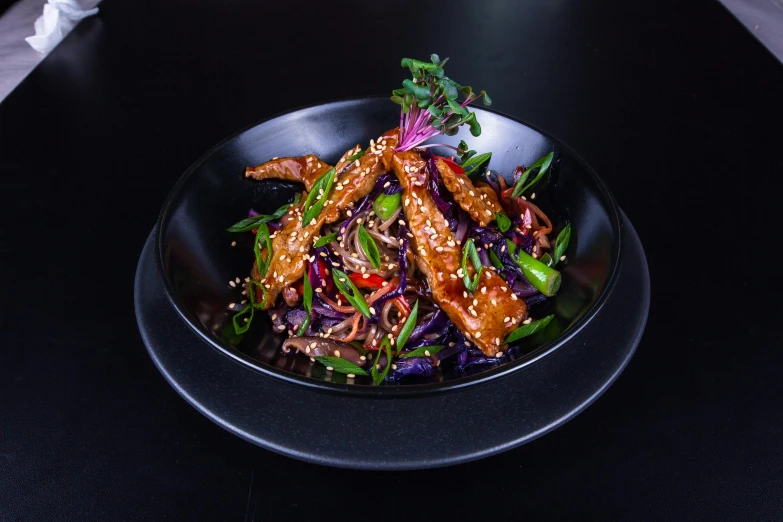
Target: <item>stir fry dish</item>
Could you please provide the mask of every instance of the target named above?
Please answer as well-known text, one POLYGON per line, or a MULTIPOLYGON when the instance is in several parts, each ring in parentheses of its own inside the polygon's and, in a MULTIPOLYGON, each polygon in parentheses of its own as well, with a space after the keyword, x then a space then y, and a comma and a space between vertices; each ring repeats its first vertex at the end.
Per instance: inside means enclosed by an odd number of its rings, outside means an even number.
POLYGON ((229 232, 254 234, 254 263, 244 286, 242 303, 231 304, 235 334, 245 334, 261 310, 270 314, 274 332, 284 338, 281 350, 290 357, 304 357, 352 380, 359 376, 369 376, 375 384, 399 382, 409 376, 431 376, 439 365, 452 364, 458 371, 507 361, 515 342, 545 328, 555 316, 531 317, 530 308, 557 294, 562 279, 555 266, 563 262, 572 229, 568 224, 554 238, 553 223, 535 203, 534 189, 552 167, 553 151, 526 167, 516 167, 513 185, 487 170, 492 152, 476 153, 462 140, 457 147, 429 141, 438 135, 454 135, 465 124, 474 137, 482 133, 479 123, 468 107, 478 100, 491 104, 486 91, 475 92, 444 75, 446 61, 433 54, 430 62, 404 58, 401 65, 412 73, 390 99, 401 106, 400 126, 345 152, 334 166, 313 155, 278 158, 245 170, 245 177, 260 181, 275 179, 301 183, 305 190, 269 216, 251 210, 249 216, 229 228, 229 232), (440 157, 430 150, 436 147, 454 153, 440 157))

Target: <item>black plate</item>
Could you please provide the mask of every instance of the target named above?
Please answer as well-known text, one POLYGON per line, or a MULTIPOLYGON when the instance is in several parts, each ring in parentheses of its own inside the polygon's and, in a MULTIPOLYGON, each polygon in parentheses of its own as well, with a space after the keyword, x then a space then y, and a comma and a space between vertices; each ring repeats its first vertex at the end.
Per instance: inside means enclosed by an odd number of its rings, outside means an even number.
POLYGON ((246 216, 249 207, 267 213, 288 201, 300 187, 290 183, 246 180, 242 175, 246 166, 259 164, 276 156, 297 156, 312 152, 328 162, 335 162, 345 150, 381 134, 398 123, 398 108, 384 97, 336 102, 293 111, 258 124, 229 138, 208 152, 184 174, 167 200, 158 223, 157 246, 159 270, 167 297, 188 326, 216 349, 256 371, 289 382, 339 393, 392 396, 433 393, 488 381, 518 370, 566 344, 593 318, 612 290, 623 250, 618 210, 606 186, 576 154, 554 138, 528 125, 494 112, 476 109, 484 131, 480 138, 472 138, 466 130, 440 141, 455 144, 463 138, 478 151, 493 151, 491 168, 509 177, 517 165, 527 165, 554 149, 556 164, 546 183, 537 188, 536 202, 550 215, 557 231, 569 222, 574 226, 559 295, 532 313, 536 318, 553 312, 556 318, 545 332, 522 341, 522 356, 509 363, 466 376, 448 371, 448 364, 430 381, 394 386, 368 387, 369 378, 358 378, 355 385, 345 383, 345 376, 329 374, 303 356, 286 357, 278 351, 283 338, 272 331, 268 316, 259 313, 248 335, 234 348, 221 337, 232 317, 227 304, 241 301, 241 285, 233 289, 228 281, 247 276, 252 260, 252 235, 227 234, 226 227, 246 216), (235 249, 228 246, 233 239, 239 243, 235 249))
POLYGON ((505 451, 534 439, 566 422, 600 396, 623 370, 641 338, 649 307, 649 277, 643 249, 630 223, 624 218, 621 225, 625 251, 615 287, 604 306, 576 337, 536 362, 481 386, 464 387, 444 393, 422 395, 412 394, 392 399, 322 392, 265 374, 214 349, 181 321, 166 297, 155 264, 153 233, 149 238, 142 253, 135 280, 135 306, 141 335, 153 360, 168 382, 195 408, 223 428, 259 446, 295 458, 326 465, 359 469, 396 470, 428 468, 460 463, 505 451))

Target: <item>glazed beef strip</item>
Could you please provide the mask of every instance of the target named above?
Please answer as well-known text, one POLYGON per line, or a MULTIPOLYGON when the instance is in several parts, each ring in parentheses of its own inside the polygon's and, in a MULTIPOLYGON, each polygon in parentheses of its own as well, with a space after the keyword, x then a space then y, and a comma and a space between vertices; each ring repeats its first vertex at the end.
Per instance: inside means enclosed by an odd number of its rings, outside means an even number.
MULTIPOLYGON (((446 220, 435 204, 427 187, 428 176, 427 163, 416 151, 386 154, 384 159, 388 162, 403 188, 403 209, 413 236, 412 240, 417 266, 426 275, 434 300, 446 313, 454 324, 487 355, 496 355, 505 348, 504 339, 527 315, 527 306, 511 292, 505 281, 492 270, 485 268, 478 287, 474 294, 467 293, 461 275, 461 245, 457 244, 446 220)), ((469 277, 474 275, 472 265, 468 264, 469 277)), ((477 209, 479 204, 471 202, 470 208, 477 209)), ((478 201, 486 205, 486 199, 478 201)))
POLYGON ((503 210, 493 189, 487 183, 479 182, 474 185, 467 176, 454 172, 446 162, 438 158, 435 162, 441 179, 446 187, 453 195, 454 199, 471 217, 475 221, 483 227, 495 218, 495 214, 503 210))
MULTIPOLYGON (((343 212, 372 191, 378 178, 386 169, 380 160, 383 153, 397 145, 398 129, 393 129, 381 136, 376 143, 372 142, 367 154, 351 163, 343 173, 335 177, 335 181, 322 212, 309 223, 302 224, 303 205, 306 197, 296 207, 292 206, 284 219, 289 218, 284 227, 272 236, 272 259, 266 274, 262 279, 254 262, 250 278, 263 284, 267 294, 264 309, 273 307, 282 290, 303 277, 308 253, 323 225, 337 221, 343 212)), ((309 189, 319 176, 332 168, 316 157, 306 156, 302 158, 288 158, 274 160, 254 168, 251 177, 258 179, 281 179, 303 182, 309 189)), ((262 290, 254 287, 257 302, 262 302, 264 298, 262 290)), ((354 148, 344 154, 342 164, 350 155, 354 148)), ((264 248, 262 255, 267 256, 264 248)))

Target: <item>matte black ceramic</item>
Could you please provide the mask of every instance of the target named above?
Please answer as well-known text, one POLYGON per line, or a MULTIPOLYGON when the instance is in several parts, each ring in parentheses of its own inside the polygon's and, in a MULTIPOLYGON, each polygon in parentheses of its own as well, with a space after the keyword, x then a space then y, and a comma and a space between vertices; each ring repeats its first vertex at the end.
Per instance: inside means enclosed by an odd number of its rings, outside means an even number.
POLYGON ((232 433, 259 446, 295 458, 326 465, 351 468, 401 470, 445 466, 495 454, 528 442, 567 422, 603 393, 625 367, 641 338, 648 314, 650 290, 646 259, 637 235, 626 218, 621 223, 624 251, 615 287, 596 316, 571 340, 539 360, 482 385, 452 388, 448 393, 404 393, 391 400, 382 395, 330 393, 271 377, 216 350, 180 320, 166 297, 154 263, 157 256, 151 234, 139 260, 135 284, 135 308, 141 336, 156 366, 176 391, 205 416, 232 433))
POLYGON ((245 167, 259 164, 276 156, 297 156, 312 153, 332 163, 357 143, 364 144, 399 123, 398 107, 383 97, 334 102, 298 110, 270 119, 243 131, 219 144, 188 169, 170 194, 158 222, 157 246, 159 269, 167 295, 177 312, 198 335, 223 353, 256 370, 281 379, 338 392, 392 395, 433 392, 482 382, 518 370, 562 346, 585 326, 602 306, 614 283, 622 249, 618 209, 605 185, 575 153, 551 136, 507 116, 476 108, 484 132, 476 139, 465 130, 441 141, 453 144, 464 138, 476 151, 492 151, 491 169, 509 179, 516 165, 527 165, 554 149, 555 165, 545 184, 537 188, 536 203, 550 215, 557 231, 569 221, 573 228, 561 289, 557 296, 533 312, 541 316, 552 313, 557 317, 548 330, 550 339, 539 335, 523 342, 522 356, 509 363, 470 375, 457 375, 446 370, 429 380, 381 387, 367 386, 369 379, 357 379, 357 384, 346 384, 344 376, 327 374, 323 367, 302 356, 283 356, 278 349, 283 339, 272 331, 267 315, 258 313, 249 334, 234 348, 222 334, 231 319, 228 303, 241 301, 241 285, 229 286, 229 281, 248 276, 252 260, 252 235, 229 234, 225 228, 245 217, 250 207, 265 213, 288 201, 301 187, 291 183, 247 180, 243 176, 245 167), (239 243, 234 249, 229 245, 234 239, 239 243))

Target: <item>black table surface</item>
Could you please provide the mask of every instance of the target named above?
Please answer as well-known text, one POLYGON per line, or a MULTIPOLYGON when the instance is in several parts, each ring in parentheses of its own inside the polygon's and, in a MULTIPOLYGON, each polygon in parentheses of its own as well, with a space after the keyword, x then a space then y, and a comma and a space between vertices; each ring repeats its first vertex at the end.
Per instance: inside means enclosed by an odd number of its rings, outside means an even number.
MULTIPOLYGON (((231 520, 311 519, 332 516, 414 520, 423 518, 780 519, 783 513, 783 358, 775 327, 781 324, 781 279, 776 259, 783 135, 783 67, 715 0, 628 2, 623 0, 499 2, 356 2, 337 8, 326 2, 138 2, 115 0, 103 4, 99 16, 84 21, 0 106, 0 520, 148 519, 231 520), (605 179, 642 238, 650 265, 653 296, 647 331, 631 364, 606 394, 571 422, 534 442, 498 456, 450 468, 404 473, 360 472, 326 468, 295 461, 252 446, 209 422, 178 396, 153 366, 138 334, 133 306, 133 279, 138 256, 167 193, 184 170, 213 144, 240 128, 290 108, 340 98, 389 92, 403 80, 400 56, 427 57, 432 51, 450 57, 449 75, 491 92, 496 108, 549 131, 577 150, 605 179)), ((426 433, 410 444, 426 444, 426 433)))

